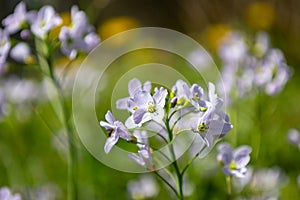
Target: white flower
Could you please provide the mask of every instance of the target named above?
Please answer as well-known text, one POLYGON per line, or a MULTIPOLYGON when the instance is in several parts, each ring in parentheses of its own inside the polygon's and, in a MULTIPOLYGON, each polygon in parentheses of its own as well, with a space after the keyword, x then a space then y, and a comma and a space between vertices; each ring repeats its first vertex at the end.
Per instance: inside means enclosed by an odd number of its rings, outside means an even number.
POLYGON ((19 43, 12 48, 10 52, 10 56, 14 59, 19 62, 26 63, 26 61, 30 58, 31 54, 30 48, 28 44, 23 42, 21 42, 19 43))
POLYGON ((66 26, 62 27, 59 36, 60 41, 62 42, 61 46, 61 50, 63 54, 67 56, 71 59, 74 59, 77 55, 79 50, 87 53, 97 46, 100 41, 100 40, 97 34, 93 32, 94 28, 89 24, 87 17, 83 11, 79 11, 77 6, 73 6, 71 9, 71 19, 72 21, 70 26, 68 27, 66 26))
POLYGON ((61 24, 62 21, 58 14, 57 14, 52 6, 47 5, 47 6, 42 7, 37 14, 36 18, 32 24, 31 29, 31 30, 35 36, 41 38, 41 39, 45 39, 45 38, 49 32, 51 30, 57 26, 61 24))

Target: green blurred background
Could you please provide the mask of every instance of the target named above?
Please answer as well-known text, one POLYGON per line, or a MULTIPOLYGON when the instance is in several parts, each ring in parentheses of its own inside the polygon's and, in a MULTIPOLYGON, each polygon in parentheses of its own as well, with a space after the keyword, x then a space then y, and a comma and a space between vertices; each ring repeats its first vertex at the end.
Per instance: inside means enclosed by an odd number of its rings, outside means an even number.
MULTIPOLYGON (((255 149, 260 146, 259 154, 253 155, 250 165, 256 168, 278 167, 285 173, 285 178, 278 190, 280 199, 300 199, 300 190, 297 184, 296 178, 300 172, 300 153, 298 148, 290 145, 286 140, 287 131, 291 128, 300 128, 300 110, 299 106, 300 98, 300 67, 300 0, 273 0, 265 1, 243 0, 188 0, 184 1, 176 0, 88 0, 84 1, 32 0, 26 2, 28 9, 37 9, 46 4, 53 5, 66 22, 70 7, 75 4, 85 11, 103 41, 116 33, 132 28, 148 26, 164 27, 176 30, 191 36, 207 49, 215 57, 215 62, 219 65, 216 52, 219 42, 226 32, 233 29, 239 29, 251 34, 264 29, 270 36, 271 43, 274 47, 279 48, 284 52, 288 64, 293 68, 293 75, 283 91, 279 94, 272 97, 264 96, 263 103, 261 144, 257 144, 255 139, 258 129, 256 118, 256 102, 254 98, 244 99, 228 110, 235 128, 224 138, 235 146, 246 144, 250 145, 255 149)), ((67 151, 66 140, 60 132, 61 126, 50 103, 40 103, 36 102, 26 105, 29 111, 24 116, 18 108, 13 108, 9 115, 0 120, 0 186, 9 186, 15 192, 20 192, 25 199, 66 199, 67 183, 67 151), (45 196, 49 197, 43 198, 39 195, 45 196)), ((78 139, 77 146, 79 155, 78 172, 79 195, 81 199, 131 199, 125 184, 130 180, 136 179, 139 175, 120 172, 105 166, 91 156, 78 139)), ((194 184, 194 192, 186 199, 223 199, 226 195, 225 180, 221 170, 215 163, 216 149, 204 159, 198 160, 188 172, 190 181, 194 184)), ((183 70, 187 65, 178 58, 166 59, 171 55, 154 52, 142 52, 140 56, 147 60, 160 55, 160 61, 171 66, 182 65, 183 70)), ((0 0, 0 19, 11 13, 18 1, 12 0, 0 0)), ((154 199, 170 199, 167 188, 159 180, 160 192, 154 199)), ((106 99, 98 111, 99 121, 109 107, 110 99, 106 99)), ((36 78, 31 69, 17 69, 18 75, 36 78)), ((119 73, 124 69, 115 68, 108 73, 112 78, 114 73, 119 73)), ((138 62, 133 59, 132 63, 126 64, 134 66, 138 62)), ((111 88, 107 87, 105 91, 108 97, 111 88)), ((193 79, 191 71, 189 78, 193 79)), ((63 59, 56 62, 64 62, 63 59)))

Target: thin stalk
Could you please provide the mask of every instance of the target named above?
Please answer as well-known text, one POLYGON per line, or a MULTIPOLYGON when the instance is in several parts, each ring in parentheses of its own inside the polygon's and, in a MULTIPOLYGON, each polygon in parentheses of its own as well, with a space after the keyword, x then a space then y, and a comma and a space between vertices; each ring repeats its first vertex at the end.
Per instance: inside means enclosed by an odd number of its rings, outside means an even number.
POLYGON ((183 169, 181 173, 181 176, 183 176, 185 172, 193 162, 201 153, 205 148, 205 145, 194 157, 190 160, 189 161, 185 167, 183 169))
MULTIPOLYGON (((69 121, 70 117, 70 115, 68 111, 63 91, 59 82, 55 76, 53 70, 53 63, 52 54, 50 51, 51 47, 51 44, 47 44, 47 38, 43 43, 42 45, 45 45, 47 48, 46 54, 45 52, 39 52, 40 58, 41 59, 45 59, 45 62, 39 60, 41 65, 44 64, 43 69, 48 68, 49 72, 48 76, 49 76, 55 87, 58 93, 59 98, 59 102, 61 106, 63 113, 63 122, 67 132, 69 148, 68 170, 68 195, 67 199, 70 200, 76 200, 78 199, 77 188, 77 154, 75 144, 74 142, 75 140, 73 129, 69 121)), ((41 43, 37 44, 35 45, 41 45, 39 44, 41 43)))
POLYGON ((171 190, 175 193, 178 198, 178 199, 182 199, 174 187, 166 180, 156 171, 153 171, 154 174, 158 177, 169 187, 170 187, 171 190))
MULTIPOLYGON (((178 184, 179 195, 179 199, 182 200, 183 198, 183 186, 182 181, 183 183, 183 178, 180 172, 177 161, 174 150, 174 148, 172 142, 169 146, 169 148, 172 158, 172 160, 174 160, 172 164, 175 170, 176 176, 177 174, 178 182, 177 186, 178 184)), ((173 139, 173 137, 172 130, 170 129, 169 122, 169 118, 167 118, 166 121, 166 126, 169 137, 170 143, 173 139)))
POLYGON ((227 190, 228 200, 230 200, 232 196, 232 192, 231 181, 231 176, 226 176, 226 180, 227 190))

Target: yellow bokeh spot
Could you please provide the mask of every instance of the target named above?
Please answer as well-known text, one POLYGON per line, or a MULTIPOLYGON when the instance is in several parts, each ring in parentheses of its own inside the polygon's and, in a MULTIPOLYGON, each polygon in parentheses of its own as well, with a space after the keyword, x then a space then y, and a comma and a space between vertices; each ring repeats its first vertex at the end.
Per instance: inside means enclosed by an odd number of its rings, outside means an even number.
POLYGON ((31 55, 27 57, 26 57, 24 61, 25 64, 30 64, 28 65, 33 64, 36 62, 36 58, 32 55, 31 55))
POLYGON ((58 26, 51 30, 50 35, 49 33, 49 38, 52 39, 58 38, 60 30, 63 26, 67 26, 70 25, 71 21, 70 13, 68 12, 64 12, 60 14, 61 20, 62 18, 62 23, 58 26))
POLYGON ((264 30, 270 28, 274 22, 275 18, 275 11, 273 5, 267 2, 255 2, 248 7, 246 11, 246 20, 249 25, 250 26, 255 29, 259 30, 263 29, 264 30))
POLYGON ((130 29, 139 27, 139 23, 136 19, 131 17, 124 16, 122 17, 118 17, 109 19, 102 24, 102 25, 98 27, 98 33, 100 36, 102 40, 104 40, 115 34, 125 31, 130 29))
POLYGON ((228 25, 224 24, 216 24, 207 28, 204 33, 204 38, 208 46, 212 51, 216 51, 221 42, 225 35, 226 35, 230 32, 231 28, 228 25))

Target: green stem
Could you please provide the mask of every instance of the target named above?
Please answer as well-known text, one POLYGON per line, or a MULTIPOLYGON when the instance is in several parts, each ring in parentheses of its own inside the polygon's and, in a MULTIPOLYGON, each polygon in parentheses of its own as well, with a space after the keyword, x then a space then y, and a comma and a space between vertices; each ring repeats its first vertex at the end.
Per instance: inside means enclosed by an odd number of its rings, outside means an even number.
POLYGON ((180 197, 180 196, 174 187, 165 179, 156 171, 153 171, 154 174, 158 177, 169 187, 170 187, 171 190, 175 193, 178 198, 179 199, 183 199, 181 198, 180 197))
POLYGON ((201 153, 205 148, 205 145, 194 157, 190 160, 189 161, 182 171, 181 174, 181 176, 183 176, 185 172, 193 162, 201 153))
MULTIPOLYGON (((170 153, 172 157, 173 162, 172 164, 175 170, 175 172, 177 176, 178 180, 178 184, 179 196, 178 198, 181 200, 183 199, 183 178, 180 172, 177 161, 176 156, 174 151, 174 147, 172 142, 173 138, 172 130, 170 129, 169 122, 170 119, 168 118, 166 120, 166 126, 169 138, 170 143, 171 142, 169 146, 170 153)), ((168 112, 167 115, 168 116, 168 112)))
POLYGON ((230 200, 232 196, 231 180, 231 176, 226 176, 226 182, 227 188, 228 200, 230 200))
MULTIPOLYGON (((63 118, 68 137, 69 153, 68 175, 68 200, 76 200, 78 199, 77 188, 77 152, 75 144, 75 135, 74 135, 72 127, 69 121, 70 116, 68 110, 64 97, 63 91, 59 83, 55 77, 53 72, 54 71, 49 69, 50 71, 50 75, 51 79, 55 85, 57 90, 59 94, 59 101, 63 110, 63 118)), ((49 65, 49 68, 52 68, 51 65, 49 65)))
POLYGON ((41 42, 41 41, 36 40, 36 46, 43 45, 44 49, 42 49, 38 47, 35 49, 40 49, 39 56, 39 60, 40 64, 44 71, 47 67, 48 69, 48 73, 43 72, 43 73, 48 75, 53 83, 58 93, 59 102, 62 109, 63 115, 63 123, 65 127, 67 132, 69 149, 68 170, 68 195, 67 199, 70 200, 76 200, 78 199, 77 188, 77 152, 76 147, 74 141, 75 141, 75 137, 72 126, 71 125, 69 121, 70 117, 63 91, 59 82, 55 76, 53 70, 52 53, 50 52, 51 48, 49 43, 48 43, 47 39, 41 42), (46 47, 46 51, 44 51, 45 49, 46 47))

